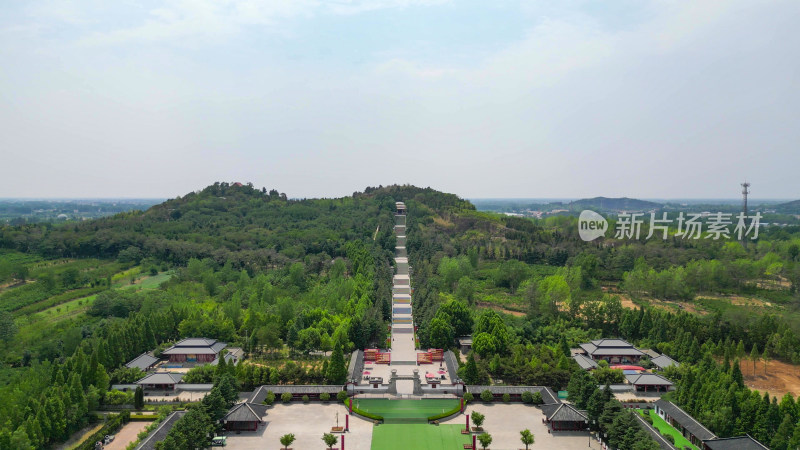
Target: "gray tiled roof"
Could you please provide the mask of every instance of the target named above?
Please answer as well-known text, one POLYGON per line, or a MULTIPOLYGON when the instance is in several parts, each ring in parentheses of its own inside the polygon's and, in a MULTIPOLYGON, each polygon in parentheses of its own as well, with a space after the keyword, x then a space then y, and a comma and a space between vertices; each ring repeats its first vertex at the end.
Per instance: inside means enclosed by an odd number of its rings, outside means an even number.
POLYGON ((588 421, 588 416, 586 411, 579 410, 570 404, 564 403, 558 403, 554 404, 546 404, 542 405, 542 411, 549 421, 571 421, 573 422, 588 421))
POLYGON ((448 350, 444 352, 443 357, 444 362, 447 367, 447 370, 450 375, 451 381, 452 384, 461 383, 462 381, 459 377, 457 371, 459 366, 455 355, 452 351, 448 350))
POLYGON ((661 355, 651 359, 651 362, 658 367, 662 369, 672 366, 678 367, 681 365, 667 355, 661 355))
POLYGON ((182 374, 175 373, 155 372, 157 373, 152 373, 137 381, 136 383, 137 385, 148 384, 175 384, 180 383, 184 375, 182 374))
POLYGON ((573 356, 573 357, 578 365, 585 370, 594 369, 598 367, 598 364, 593 360, 581 354, 577 354, 573 356))
POLYGON ((646 373, 640 374, 630 374, 625 376, 629 383, 635 385, 658 385, 662 386, 665 385, 672 386, 673 384, 671 381, 658 374, 646 373))
POLYGON ((339 385, 263 385, 254 391, 249 401, 251 403, 263 403, 264 399, 266 398, 267 392, 271 391, 278 396, 286 392, 293 394, 318 394, 326 392, 334 396, 344 389, 339 385))
POLYGON ((348 367, 348 380, 359 380, 364 367, 363 350, 356 350, 352 353, 348 367))
POLYGON ((762 444, 750 436, 746 434, 745 436, 726 438, 722 438, 707 440, 703 440, 703 442, 710 450, 769 450, 768 447, 762 444))
POLYGON ((143 353, 126 364, 126 367, 131 368, 138 368, 144 371, 151 367, 154 364, 159 361, 159 359, 147 353, 143 353))
MULTIPOLYGON (((682 409, 670 401, 660 399, 654 403, 658 408, 662 410, 675 421, 685 428, 693 435, 699 439, 703 440, 716 438, 716 436, 698 421, 682 409)), ((736 447, 727 447, 731 449, 736 447)))
POLYGON ((178 354, 216 354, 226 347, 226 343, 218 341, 214 339, 202 338, 187 338, 180 341, 162 353, 163 355, 178 354))
POLYGON ((477 385, 468 385, 465 389, 476 397, 478 397, 484 390, 488 390, 494 394, 501 395, 507 393, 520 395, 527 391, 532 393, 536 392, 540 392, 545 404, 550 404, 561 403, 561 401, 555 393, 549 387, 537 386, 499 386, 477 385))
POLYGON ((266 414, 267 406, 262 404, 246 403, 247 402, 234 405, 222 419, 226 422, 246 422, 261 421, 262 417, 266 414))
POLYGON ((152 432, 137 446, 135 450, 154 450, 156 443, 164 440, 171 429, 175 424, 187 411, 175 411, 164 419, 160 425, 152 432))
POLYGON ((626 341, 619 339, 602 339, 592 341, 589 343, 583 343, 579 346, 590 355, 605 356, 615 356, 613 355, 630 356, 643 355, 643 352, 637 349, 631 344, 626 341))

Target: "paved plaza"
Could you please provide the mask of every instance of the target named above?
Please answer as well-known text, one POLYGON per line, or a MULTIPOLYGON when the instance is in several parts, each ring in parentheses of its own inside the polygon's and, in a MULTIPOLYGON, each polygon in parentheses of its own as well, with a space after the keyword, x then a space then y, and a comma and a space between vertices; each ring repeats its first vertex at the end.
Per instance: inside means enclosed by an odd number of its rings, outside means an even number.
MULTIPOLYGON (((268 409, 265 424, 260 426, 256 432, 227 433, 228 438, 227 447, 234 449, 250 450, 281 449, 279 437, 292 432, 296 437, 296 441, 290 446, 296 450, 309 450, 318 449, 322 450, 326 448, 322 440, 323 434, 331 431, 331 427, 336 426, 336 414, 339 413, 339 426, 344 426, 347 411, 343 405, 334 402, 329 404, 315 403, 302 404, 304 403, 277 404, 273 407, 268 409)), ((373 427, 372 422, 350 416, 350 432, 345 433, 345 450, 369 450, 371 446, 373 427)), ((341 448, 341 441, 334 447, 341 448)))

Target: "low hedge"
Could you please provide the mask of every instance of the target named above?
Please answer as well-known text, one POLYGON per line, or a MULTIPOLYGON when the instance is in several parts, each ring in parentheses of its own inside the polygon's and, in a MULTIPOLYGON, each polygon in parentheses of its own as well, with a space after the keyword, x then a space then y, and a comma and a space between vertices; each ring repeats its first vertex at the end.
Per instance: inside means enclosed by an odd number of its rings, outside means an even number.
POLYGON ((109 417, 105 424, 100 430, 93 434, 80 445, 73 448, 75 450, 94 450, 96 442, 103 440, 105 435, 115 434, 123 425, 129 421, 130 413, 124 410, 123 412, 112 417, 109 417))
POLYGON ((158 419, 158 415, 152 414, 131 414, 130 417, 130 421, 154 421, 158 419))
POLYGON ((433 421, 449 417, 453 415, 457 414, 461 412, 461 407, 459 404, 458 406, 449 411, 448 411, 428 417, 427 421, 433 421))
MULTIPOLYGON (((370 413, 359 409, 355 406, 352 407, 352 412, 361 416, 374 420, 383 421, 384 417, 379 415, 370 413)), ((343 402, 345 406, 349 411, 350 406, 348 402, 349 399, 343 402)))

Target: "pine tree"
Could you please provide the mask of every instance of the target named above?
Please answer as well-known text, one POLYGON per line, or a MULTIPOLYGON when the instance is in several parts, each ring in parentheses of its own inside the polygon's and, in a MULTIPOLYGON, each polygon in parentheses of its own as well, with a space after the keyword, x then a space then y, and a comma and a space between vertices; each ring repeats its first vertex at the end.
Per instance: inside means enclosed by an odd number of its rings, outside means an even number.
POLYGON ((344 359, 341 345, 337 344, 332 353, 329 364, 327 378, 330 383, 335 384, 343 384, 346 382, 347 374, 347 370, 344 359))
POLYGON ((466 365, 465 365, 463 373, 464 377, 464 382, 469 385, 470 384, 478 384, 480 376, 477 365, 472 352, 470 352, 468 356, 466 365))
POLYGON ((738 358, 734 360, 734 362, 731 374, 734 381, 738 386, 740 388, 744 387, 743 375, 740 368, 740 362, 738 358))
POLYGON ((140 410, 144 407, 144 399, 143 390, 141 386, 137 386, 134 397, 134 405, 135 409, 140 410))
POLYGON ((750 355, 750 359, 752 360, 753 364, 753 376, 755 376, 756 368, 756 363, 759 357, 759 353, 758 348, 756 343, 754 343, 750 355))

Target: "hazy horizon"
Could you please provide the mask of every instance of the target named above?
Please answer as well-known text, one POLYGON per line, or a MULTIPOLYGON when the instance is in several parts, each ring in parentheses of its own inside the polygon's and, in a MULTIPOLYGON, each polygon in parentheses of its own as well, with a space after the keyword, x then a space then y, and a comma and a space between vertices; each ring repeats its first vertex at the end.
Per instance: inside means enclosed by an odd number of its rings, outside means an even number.
POLYGON ((380 184, 427 185, 465 197, 592 197, 596 191, 608 197, 655 198, 736 198, 741 181, 750 180, 755 198, 799 198, 800 90, 796 89, 800 60, 791 56, 800 45, 795 19, 800 13, 800 2, 737 0, 692 2, 634 1, 539 2, 455 0, 242 1, 197 0, 190 2, 52 2, 34 0, 0 4, 0 58, 13 62, 0 71, 0 142, 5 170, 0 180, 0 197, 86 197, 174 198, 221 180, 248 181, 298 197, 340 197, 380 184))

